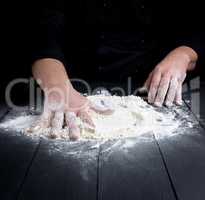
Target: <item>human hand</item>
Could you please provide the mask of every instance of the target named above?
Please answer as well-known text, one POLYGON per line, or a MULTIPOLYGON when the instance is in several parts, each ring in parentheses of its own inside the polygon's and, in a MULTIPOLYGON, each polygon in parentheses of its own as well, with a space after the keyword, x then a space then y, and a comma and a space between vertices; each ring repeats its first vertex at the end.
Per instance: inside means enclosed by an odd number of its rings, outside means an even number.
POLYGON ((106 115, 111 114, 115 111, 105 104, 95 104, 91 102, 85 97, 76 91, 73 87, 69 87, 62 85, 57 87, 57 86, 53 87, 49 90, 44 91, 45 94, 44 109, 42 114, 37 121, 29 130, 31 133, 42 129, 50 128, 50 137, 55 138, 58 133, 65 127, 68 131, 69 136, 71 140, 76 140, 80 138, 80 129, 78 125, 77 118, 78 117, 91 128, 94 130, 95 126, 90 116, 90 112, 96 112, 100 114, 104 114, 106 115))
POLYGON ((183 46, 175 49, 168 54, 154 69, 149 75, 146 81, 144 86, 148 91, 148 102, 156 106, 160 107, 164 102, 167 107, 172 106, 173 102, 178 105, 182 105, 182 85, 185 79, 188 70, 193 70, 196 64, 197 59, 197 55, 195 51, 188 47, 183 46))
POLYGON ((101 114, 110 114, 114 111, 108 105, 94 104, 75 90, 72 85, 64 66, 63 63, 58 60, 50 58, 45 58, 36 61, 32 67, 33 75, 36 80, 39 84, 45 95, 44 109, 42 114, 34 125, 27 131, 31 133, 42 129, 49 128, 51 137, 56 137, 59 132, 65 127, 68 132, 70 139, 74 140, 79 139, 80 135, 80 129, 78 126, 78 117, 92 128, 95 126, 89 114, 92 111, 97 112, 101 114))

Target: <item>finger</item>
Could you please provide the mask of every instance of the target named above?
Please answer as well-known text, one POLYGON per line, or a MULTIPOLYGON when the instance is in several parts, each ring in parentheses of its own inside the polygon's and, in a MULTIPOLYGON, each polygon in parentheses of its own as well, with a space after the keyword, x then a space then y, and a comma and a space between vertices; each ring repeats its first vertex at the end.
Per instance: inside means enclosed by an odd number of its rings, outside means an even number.
POLYGON ((40 127, 43 128, 47 128, 51 126, 51 121, 54 115, 54 113, 50 110, 44 109, 43 113, 40 118, 40 127))
POLYGON ((64 116, 64 112, 62 111, 56 111, 53 118, 51 122, 51 127, 55 129, 62 129, 63 125, 64 116))
POLYGON ((67 112, 65 115, 65 120, 67 125, 69 129, 69 136, 71 140, 78 140, 80 137, 80 128, 78 127, 76 114, 73 112, 67 112))
POLYGON ((176 104, 177 105, 182 105, 182 83, 179 83, 178 86, 174 101, 176 104))
POLYGON ((113 105, 107 101, 103 100, 99 100, 101 101, 94 102, 90 102, 90 109, 94 110, 95 112, 101 114, 105 115, 109 115, 113 114, 114 110, 113 105))
POLYGON ((151 72, 145 82, 143 86, 143 88, 147 88, 145 89, 149 90, 151 83, 152 78, 153 76, 153 72, 151 72))
POLYGON ((78 115, 81 119, 81 120, 89 125, 94 128, 95 128, 95 126, 91 118, 87 112, 85 111, 80 111, 79 110, 78 115))
POLYGON ((51 120, 53 116, 53 113, 50 111, 44 110, 43 114, 42 114, 36 122, 37 123, 35 123, 26 131, 31 132, 40 131, 38 130, 49 128, 51 124, 51 120))
POLYGON ((59 131, 63 128, 64 116, 64 112, 60 111, 56 111, 52 120, 51 121, 51 130, 50 134, 52 138, 56 138, 57 134, 59 134, 59 131))
POLYGON ((159 86, 161 78, 161 74, 160 72, 156 72, 154 73, 153 71, 153 75, 152 77, 150 86, 148 94, 148 102, 150 103, 154 103, 155 98, 157 93, 157 90, 159 86))
POLYGON ((78 96, 74 96, 74 99, 73 96, 70 100, 69 98, 69 102, 72 102, 72 105, 69 106, 69 104, 66 109, 69 112, 73 112, 77 113, 80 110, 87 110, 89 107, 89 100, 80 94, 78 92, 76 95, 78 96), (77 102, 76 100, 77 98, 77 102))
POLYGON ((165 105, 168 107, 172 106, 174 99, 175 98, 178 86, 178 82, 177 78, 173 77, 170 82, 169 88, 167 93, 166 98, 165 105))
POLYGON ((143 86, 137 89, 136 95, 142 97, 143 99, 147 99, 148 97, 148 93, 150 86, 153 74, 153 72, 151 72, 145 82, 143 86))
POLYGON ((170 81, 170 77, 166 75, 164 76, 163 76, 160 82, 157 93, 154 103, 155 106, 160 107, 161 107, 164 101, 169 87, 170 81))
POLYGON ((184 81, 186 77, 186 72, 183 74, 182 74, 178 81, 178 87, 176 95, 174 101, 176 104, 177 105, 182 105, 182 101, 183 103, 182 98, 182 86, 184 81))
POLYGON ((138 88, 135 94, 138 96, 142 97, 143 99, 147 98, 148 94, 148 90, 147 87, 143 86, 143 87, 138 88))

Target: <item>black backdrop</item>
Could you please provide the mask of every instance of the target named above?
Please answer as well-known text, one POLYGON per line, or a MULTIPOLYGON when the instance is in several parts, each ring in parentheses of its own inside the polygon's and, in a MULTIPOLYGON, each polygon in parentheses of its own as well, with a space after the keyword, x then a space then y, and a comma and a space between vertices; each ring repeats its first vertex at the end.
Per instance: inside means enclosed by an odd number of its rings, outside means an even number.
MULTIPOLYGON (((5 88, 9 81, 13 80, 15 78, 31 77, 31 70, 30 55, 31 47, 29 43, 32 39, 32 33, 31 29, 34 22, 35 18, 38 14, 40 5, 41 7, 44 3, 46 6, 46 1, 7 1, 5 6, 2 2, 1 11, 2 9, 1 16, 1 36, 1 61, 0 70, 1 68, 0 77, 0 87, 1 99, 4 99, 4 94, 5 88)), ((205 79, 203 63, 201 63, 200 71, 200 75, 203 80, 205 79)), ((26 93, 27 87, 20 89, 21 94, 26 93)), ((16 98, 24 95, 18 95, 19 93, 15 94, 16 98)), ((199 24, 198 28, 199 27, 203 28, 203 24, 199 24)), ((189 14, 194 16, 194 12, 189 14)), ((201 9, 203 10, 203 6, 201 9)))

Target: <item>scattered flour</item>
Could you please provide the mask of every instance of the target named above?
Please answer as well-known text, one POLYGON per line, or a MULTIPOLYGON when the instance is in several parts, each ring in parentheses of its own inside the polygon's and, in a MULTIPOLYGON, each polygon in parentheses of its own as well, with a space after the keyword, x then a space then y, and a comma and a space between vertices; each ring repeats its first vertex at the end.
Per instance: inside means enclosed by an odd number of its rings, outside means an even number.
MULTIPOLYGON (((78 123, 80 127, 81 131, 81 136, 82 140, 86 139, 100 139, 104 140, 120 138, 135 137, 144 136, 144 134, 149 134, 158 138, 168 137, 176 134, 176 130, 181 124, 180 120, 177 120, 173 112, 160 112, 154 107, 146 103, 142 98, 134 96, 123 96, 125 97, 113 96, 98 95, 94 96, 88 96, 89 100, 95 103, 101 101, 114 109, 116 111, 111 115, 101 115, 94 112, 90 113, 96 127, 94 131, 90 129, 78 118, 78 123)), ((31 134, 26 131, 29 127, 35 123, 39 116, 40 115, 31 115, 23 113, 16 117, 11 119, 9 119, 0 124, 0 128, 3 128, 9 130, 13 130, 28 135, 39 137, 50 138, 50 130, 49 128, 42 130, 37 131, 31 134)), ((68 130, 65 128, 57 134, 57 139, 69 140, 68 130)))

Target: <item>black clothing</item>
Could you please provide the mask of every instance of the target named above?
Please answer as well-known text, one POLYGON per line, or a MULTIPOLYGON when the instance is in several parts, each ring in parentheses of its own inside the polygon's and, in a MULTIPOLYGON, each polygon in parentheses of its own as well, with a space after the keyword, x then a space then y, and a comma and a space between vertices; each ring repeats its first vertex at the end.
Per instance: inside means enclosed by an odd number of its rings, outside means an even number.
POLYGON ((149 71, 170 51, 179 46, 184 45, 191 47, 198 53, 200 57, 203 52, 204 45, 202 33, 195 33, 196 21, 199 22, 202 18, 199 9, 200 6, 194 2, 181 1, 141 0, 71 0, 67 1, 57 0, 55 2, 50 1, 44 5, 40 4, 41 11, 35 27, 35 34, 33 34, 33 48, 32 61, 42 58, 56 58, 63 62, 70 71, 84 78, 89 76, 91 71, 93 76, 112 78, 114 73, 116 78, 128 76, 138 71, 141 75, 145 71, 149 71))

